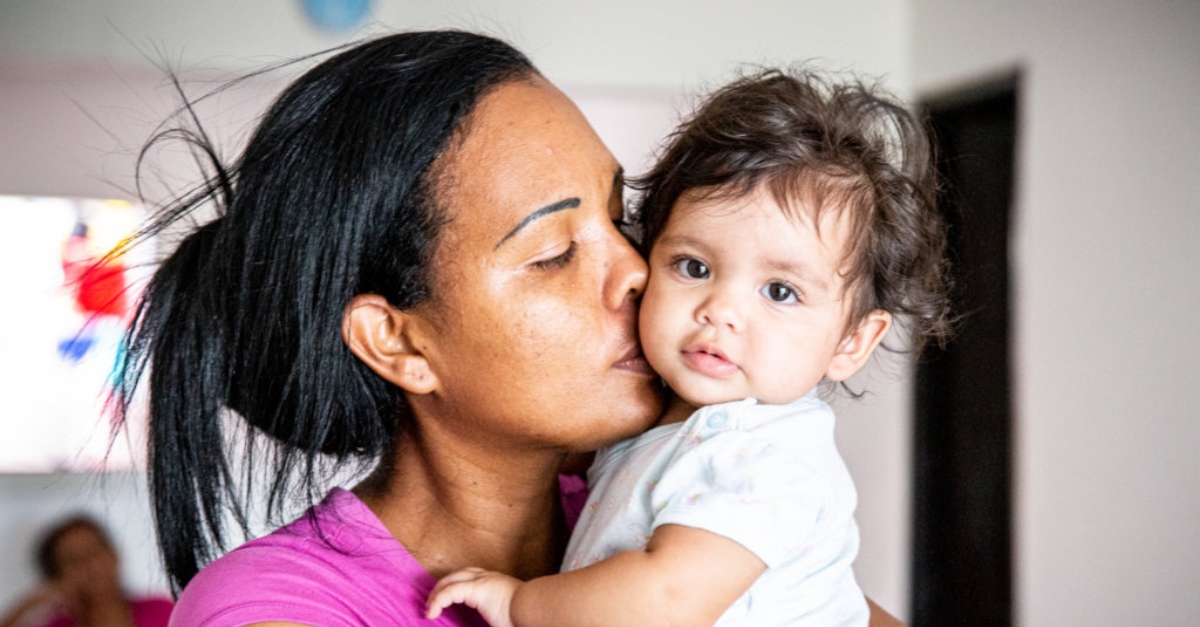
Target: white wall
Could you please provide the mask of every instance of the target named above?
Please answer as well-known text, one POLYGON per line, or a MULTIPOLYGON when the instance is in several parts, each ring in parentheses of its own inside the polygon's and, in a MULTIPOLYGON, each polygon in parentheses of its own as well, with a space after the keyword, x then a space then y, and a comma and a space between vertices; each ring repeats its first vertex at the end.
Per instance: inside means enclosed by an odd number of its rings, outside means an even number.
MULTIPOLYGON (((238 71, 336 45, 353 36, 320 33, 306 23, 295 1, 0 0, 0 193, 130 196, 133 153, 172 104, 161 75, 146 58, 186 69, 205 67, 238 71)), ((572 2, 541 0, 474 1, 380 0, 367 32, 408 28, 465 27, 501 34, 528 53, 543 72, 575 98, 608 144, 631 172, 645 164, 650 150, 674 123, 674 110, 690 93, 723 81, 739 63, 817 58, 822 65, 887 76, 891 89, 910 94, 908 0, 758 0, 754 2, 699 0, 572 2)), ((894 368, 863 377, 875 395, 861 403, 843 405, 838 437, 860 489, 859 519, 864 539, 857 570, 861 584, 880 604, 903 616, 908 608, 909 424, 906 370, 894 368)), ((206 115, 232 143, 252 111, 277 83, 254 83, 215 104, 206 115)), ((27 481, 0 480, 0 533, 7 521, 22 520, 18 503, 34 494, 70 501, 78 491, 48 491, 27 481)), ((163 162, 170 178, 186 163, 179 154, 163 162)))
POLYGON ((1195 353, 1200 339, 1200 85, 1200 4, 1192 0, 1139 2, 1112 0, 1076 2, 916 0, 913 13, 914 77, 917 93, 937 93, 999 71, 1021 68, 1015 240, 1016 586, 1019 625, 1196 625, 1200 613, 1200 400, 1195 353))
MULTIPOLYGON (((542 0, 378 0, 364 32, 400 29, 458 27, 482 30, 506 37, 529 54, 547 75, 563 85, 674 88, 691 87, 738 62, 820 56, 837 65, 850 65, 875 74, 890 74, 902 89, 908 85, 905 39, 907 3, 893 0, 758 0, 738 3, 721 0, 609 0, 605 2, 542 0)), ((104 59, 116 63, 144 63, 147 56, 220 67, 242 68, 334 46, 353 36, 320 32, 304 19, 299 0, 225 0, 161 2, 150 0, 3 0, 0 4, 0 56, 104 59)))

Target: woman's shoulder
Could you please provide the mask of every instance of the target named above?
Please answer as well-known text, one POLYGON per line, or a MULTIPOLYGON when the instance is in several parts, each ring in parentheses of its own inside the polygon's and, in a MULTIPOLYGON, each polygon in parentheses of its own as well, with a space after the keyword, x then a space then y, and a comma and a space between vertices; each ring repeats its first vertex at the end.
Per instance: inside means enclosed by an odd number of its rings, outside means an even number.
POLYGON ((292 523, 264 537, 248 542, 208 565, 190 581, 178 600, 172 622, 173 627, 196 625, 235 625, 272 621, 330 625, 395 624, 397 617, 422 616, 425 600, 435 581, 352 493, 335 489, 325 500, 292 523))

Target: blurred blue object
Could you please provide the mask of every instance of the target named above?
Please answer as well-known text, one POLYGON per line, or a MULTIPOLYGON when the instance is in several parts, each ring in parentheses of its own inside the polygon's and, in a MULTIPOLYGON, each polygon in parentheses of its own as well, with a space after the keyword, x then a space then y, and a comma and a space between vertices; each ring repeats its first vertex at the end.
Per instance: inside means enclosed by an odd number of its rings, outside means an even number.
POLYGON ((321 29, 331 31, 342 31, 350 29, 361 23, 368 14, 370 7, 370 0, 303 0, 302 4, 310 20, 321 29))
POLYGON ((95 342, 95 338, 83 330, 79 333, 61 341, 58 344, 58 352, 63 359, 72 363, 77 363, 86 355, 95 342))

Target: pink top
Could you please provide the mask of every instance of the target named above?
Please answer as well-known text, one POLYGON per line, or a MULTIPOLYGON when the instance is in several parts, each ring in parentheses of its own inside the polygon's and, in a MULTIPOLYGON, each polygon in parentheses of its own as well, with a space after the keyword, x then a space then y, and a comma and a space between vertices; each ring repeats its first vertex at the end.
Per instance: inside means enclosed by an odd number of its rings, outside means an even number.
MULTIPOLYGON (((165 598, 148 598, 131 601, 132 623, 134 627, 166 627, 172 611, 172 602, 165 598)), ((60 614, 41 627, 73 627, 77 624, 70 616, 60 614)))
MULTIPOLYGON (((303 517, 267 536, 248 542, 206 567, 186 586, 171 617, 170 627, 237 627, 257 622, 280 621, 327 627, 374 625, 414 625, 450 627, 487 627, 487 623, 470 608, 456 604, 434 621, 424 619, 426 600, 436 581, 387 530, 370 509, 351 492, 337 488, 303 517)), ((573 524, 586 497, 581 479, 564 477, 559 479, 569 523, 573 524)))

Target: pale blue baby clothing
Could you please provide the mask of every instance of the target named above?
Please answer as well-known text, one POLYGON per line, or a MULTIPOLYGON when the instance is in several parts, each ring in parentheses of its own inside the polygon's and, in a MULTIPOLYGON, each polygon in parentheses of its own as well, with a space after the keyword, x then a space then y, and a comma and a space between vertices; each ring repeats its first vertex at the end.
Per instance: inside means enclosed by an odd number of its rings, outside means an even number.
POLYGON ((600 451, 589 473, 590 495, 564 559, 564 571, 581 568, 626 550, 644 548, 654 529, 663 524, 677 524, 706 530, 736 541, 764 561, 768 569, 716 624, 723 627, 735 625, 868 625, 870 611, 850 569, 860 542, 854 515, 857 497, 854 485, 834 442, 834 412, 813 392, 787 405, 768 405, 749 399, 700 408, 686 422, 664 425, 600 451))

